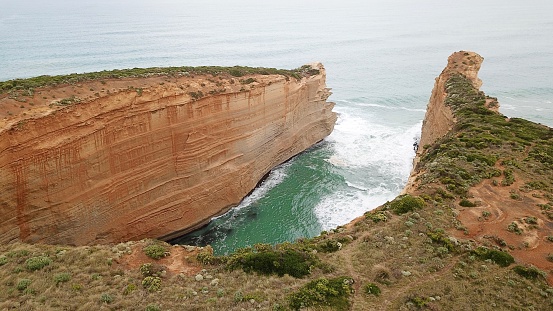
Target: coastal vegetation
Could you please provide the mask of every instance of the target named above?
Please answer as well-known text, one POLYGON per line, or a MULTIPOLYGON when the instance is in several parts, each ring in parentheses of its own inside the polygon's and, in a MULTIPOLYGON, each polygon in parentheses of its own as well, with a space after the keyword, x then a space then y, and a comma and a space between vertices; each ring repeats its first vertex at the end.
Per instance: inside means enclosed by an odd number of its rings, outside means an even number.
MULTIPOLYGON (((347 225, 323 232, 319 236, 276 245, 258 244, 224 256, 214 256, 210 248, 172 246, 164 242, 147 240, 108 245, 84 246, 79 247, 14 243, 0 246, 0 309, 37 310, 302 310, 445 310, 553 310, 552 270, 548 266, 536 267, 515 256, 530 249, 528 233, 547 232, 533 246, 543 243, 551 248, 553 235, 544 223, 553 220, 553 132, 550 128, 521 119, 508 118, 494 111, 498 101, 477 90, 465 76, 455 73, 447 80, 445 104, 453 110, 456 122, 452 131, 425 149, 415 169, 417 176, 413 192, 400 196, 347 225), (498 218, 499 212, 486 205, 483 195, 477 193, 478 188, 500 194, 494 197, 498 205, 512 208, 524 206, 526 214, 503 225, 492 234, 481 238, 459 218, 464 215, 485 226, 498 218)), ((245 67, 231 67, 227 72, 235 77, 249 72, 245 67)), ((551 252, 537 253, 544 262, 550 263, 551 252)), ((16 82, 9 90, 25 85, 16 82)))
MULTIPOLYGON (((294 69, 289 70, 282 69, 258 67, 236 66, 231 67, 209 66, 201 66, 193 67, 189 66, 173 67, 161 67, 141 68, 106 70, 98 72, 84 73, 76 73, 64 75, 51 76, 47 75, 23 79, 17 79, 0 82, 0 94, 5 93, 22 96, 33 96, 36 88, 51 87, 61 85, 72 85, 90 81, 102 81, 104 85, 106 80, 114 79, 137 78, 145 78, 155 76, 164 76, 173 77, 197 75, 208 75, 215 76, 228 75, 234 77, 241 77, 258 74, 263 75, 281 75, 298 79, 305 77, 319 74, 318 70, 313 68, 309 65, 305 65, 294 69)), ((243 80, 244 85, 254 82, 254 79, 250 77, 243 80)), ((59 105, 65 105, 67 101, 62 100, 59 105)), ((142 90, 137 88, 137 93, 141 94, 142 90)))

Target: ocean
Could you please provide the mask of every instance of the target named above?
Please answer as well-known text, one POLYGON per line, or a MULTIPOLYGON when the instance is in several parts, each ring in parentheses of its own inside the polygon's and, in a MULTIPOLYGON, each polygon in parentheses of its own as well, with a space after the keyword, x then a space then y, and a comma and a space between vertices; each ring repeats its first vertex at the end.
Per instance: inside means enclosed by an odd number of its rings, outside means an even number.
POLYGON ((332 101, 339 116, 334 132, 326 139, 272 171, 267 179, 237 207, 226 214, 216 218, 206 227, 181 238, 177 242, 201 245, 211 244, 218 255, 256 243, 275 243, 310 237, 348 222, 398 195, 406 183, 414 154, 412 144, 419 137, 422 121, 434 81, 446 64, 448 55, 457 50, 472 50, 486 58, 480 73, 485 93, 499 99, 501 112, 510 117, 521 117, 553 127, 553 17, 553 2, 548 0, 516 1, 512 0, 460 1, 426 0, 355 0, 333 1, 326 0, 234 1, 137 0, 51 1, 0 0, 0 81, 34 76, 88 72, 108 69, 161 66, 238 65, 293 68, 316 61, 322 62, 327 70, 327 86, 333 89, 332 101))

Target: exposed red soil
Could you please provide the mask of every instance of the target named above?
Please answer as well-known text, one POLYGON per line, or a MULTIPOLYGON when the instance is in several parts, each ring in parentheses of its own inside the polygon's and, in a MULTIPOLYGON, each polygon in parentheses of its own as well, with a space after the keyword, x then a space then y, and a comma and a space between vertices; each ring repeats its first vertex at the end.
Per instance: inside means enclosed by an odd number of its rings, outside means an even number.
POLYGON ((125 269, 132 270, 138 270, 140 266, 146 263, 150 263, 163 266, 168 275, 174 275, 183 274, 188 276, 192 276, 198 273, 202 270, 201 264, 197 261, 196 257, 201 250, 199 247, 191 247, 187 250, 184 246, 176 245, 172 246, 169 251, 170 255, 157 260, 150 258, 144 253, 143 248, 147 245, 141 242, 135 244, 131 247, 132 253, 125 255, 118 259, 118 263, 125 269))
POLYGON ((547 282, 553 286, 553 263, 547 260, 547 256, 553 253, 553 243, 547 241, 547 236, 553 235, 553 222, 544 215, 537 204, 547 203, 539 191, 522 192, 518 189, 525 181, 519 180, 510 186, 494 186, 491 180, 486 180, 469 190, 470 201, 480 202, 477 207, 458 207, 458 219, 467 229, 466 235, 461 231, 452 231, 452 235, 465 239, 469 238, 484 243, 491 243, 501 246, 503 240, 510 252, 519 264, 531 264, 547 273, 547 282), (519 228, 523 230, 521 234, 508 231, 508 225, 515 222, 519 228), (537 224, 530 224, 525 221, 529 217, 537 218, 537 224), (517 193, 520 197, 515 199, 511 198, 511 193, 517 193), (490 213, 488 217, 483 216, 484 210, 490 213))

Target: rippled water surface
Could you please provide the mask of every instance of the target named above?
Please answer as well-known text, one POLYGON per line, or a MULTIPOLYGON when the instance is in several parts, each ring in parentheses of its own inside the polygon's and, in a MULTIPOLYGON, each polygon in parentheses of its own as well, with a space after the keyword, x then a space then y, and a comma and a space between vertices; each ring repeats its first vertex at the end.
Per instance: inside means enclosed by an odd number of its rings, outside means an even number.
POLYGON ((336 103, 335 109, 340 115, 334 131, 327 139, 273 171, 267 180, 234 210, 213 220, 209 226, 182 239, 187 243, 212 243, 219 254, 257 242, 275 243, 313 235, 346 222, 396 196, 407 180, 413 155, 411 145, 419 134, 424 112, 435 78, 445 66, 447 57, 454 51, 465 49, 478 52, 486 59, 480 74, 486 94, 498 97, 503 114, 522 117, 553 126, 553 17, 553 2, 544 0, 529 1, 495 0, 480 1, 400 0, 331 1, 327 0, 236 1, 122 0, 73 1, 65 0, 35 1, 0 1, 0 80, 48 74, 59 74, 119 68, 196 65, 241 65, 294 68, 313 61, 322 61, 327 69, 327 84, 334 92, 330 99, 336 103))

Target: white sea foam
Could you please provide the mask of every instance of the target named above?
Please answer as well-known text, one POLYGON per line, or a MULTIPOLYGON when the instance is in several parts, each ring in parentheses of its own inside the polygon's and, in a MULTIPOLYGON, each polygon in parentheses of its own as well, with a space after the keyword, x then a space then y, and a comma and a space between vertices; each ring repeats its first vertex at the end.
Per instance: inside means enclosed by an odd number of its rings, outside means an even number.
POLYGON ((396 194, 385 188, 379 187, 364 191, 340 191, 332 195, 325 198, 315 207, 314 211, 320 223, 323 230, 331 229, 349 222, 357 217, 361 216, 365 212, 375 208, 385 202, 392 199, 396 194))
MULTIPOLYGON (((234 208, 233 211, 236 211, 249 206, 265 196, 270 190, 282 182, 287 176, 287 171, 291 164, 291 160, 276 167, 270 171, 266 179, 261 182, 254 190, 239 203, 239 205, 234 208)), ((225 214, 211 218, 216 219, 225 215, 225 214)))
POLYGON ((390 110, 402 110, 416 112, 423 112, 427 111, 425 109, 421 109, 404 107, 400 106, 401 107, 388 106, 377 104, 363 103, 359 103, 356 105, 367 107, 372 107, 385 109, 390 110))
POLYGON ((339 109, 340 113, 340 122, 336 124, 334 131, 327 139, 333 143, 334 154, 327 161, 344 171, 345 182, 347 186, 325 196, 315 208, 314 211, 323 229, 326 230, 348 222, 355 218, 395 197, 401 190, 406 182, 410 172, 414 155, 413 144, 420 136, 421 121, 412 126, 398 126, 379 123, 378 117, 372 116, 357 116, 354 111, 349 111, 345 108, 339 109))
POLYGON ((335 153, 329 160, 333 165, 348 167, 362 167, 373 166, 378 167, 382 170, 395 174, 408 175, 410 171, 411 161, 414 155, 412 143, 420 136, 421 121, 409 128, 389 126, 375 123, 365 117, 359 117, 342 111, 340 117, 340 122, 336 124, 334 131, 327 139, 334 144, 335 153))

